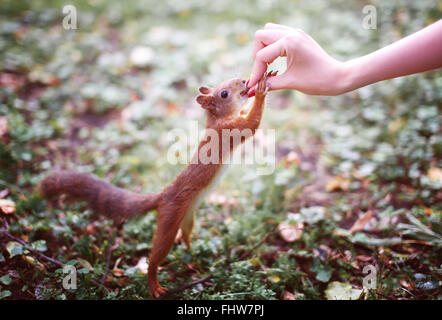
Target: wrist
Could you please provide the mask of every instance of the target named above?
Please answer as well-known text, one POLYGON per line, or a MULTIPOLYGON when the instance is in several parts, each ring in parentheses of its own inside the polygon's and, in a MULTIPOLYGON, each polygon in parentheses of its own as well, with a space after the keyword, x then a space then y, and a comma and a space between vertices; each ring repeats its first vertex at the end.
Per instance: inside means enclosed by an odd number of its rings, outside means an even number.
POLYGON ((349 92, 370 84, 376 81, 371 78, 373 78, 373 74, 372 70, 366 67, 366 66, 371 64, 366 57, 360 57, 355 59, 350 60, 343 63, 342 68, 340 72, 340 78, 338 82, 341 92, 339 93, 344 93, 349 92))
POLYGON ((351 60, 340 63, 338 70, 336 85, 336 89, 337 93, 335 94, 342 94, 356 89, 360 86, 357 85, 358 74, 358 70, 357 63, 355 63, 355 60, 351 60))

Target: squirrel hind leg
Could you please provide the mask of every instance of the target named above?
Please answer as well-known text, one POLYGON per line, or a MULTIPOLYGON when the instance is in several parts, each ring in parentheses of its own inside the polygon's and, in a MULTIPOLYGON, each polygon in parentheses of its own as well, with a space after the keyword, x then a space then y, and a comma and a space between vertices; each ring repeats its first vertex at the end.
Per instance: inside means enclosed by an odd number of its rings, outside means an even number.
POLYGON ((180 225, 180 229, 182 232, 182 239, 186 246, 188 250, 190 249, 191 245, 191 237, 195 219, 195 210, 190 210, 185 216, 182 221, 180 225))
POLYGON ((183 219, 187 211, 177 208, 172 205, 168 205, 162 206, 160 205, 157 210, 158 212, 158 223, 156 232, 154 236, 152 251, 151 251, 149 259, 148 276, 148 283, 150 290, 151 296, 157 298, 165 292, 165 289, 159 285, 157 273, 159 267, 171 249, 182 219, 183 219))

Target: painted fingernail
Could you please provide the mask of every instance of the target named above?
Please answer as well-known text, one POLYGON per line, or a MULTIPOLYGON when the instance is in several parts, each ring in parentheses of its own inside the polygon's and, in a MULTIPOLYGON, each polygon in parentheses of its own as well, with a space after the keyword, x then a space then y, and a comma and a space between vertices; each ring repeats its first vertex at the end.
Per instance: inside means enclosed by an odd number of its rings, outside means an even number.
POLYGON ((249 84, 250 78, 248 81, 247 79, 246 86, 248 88, 249 88, 249 84))
POLYGON ((255 94, 255 89, 253 89, 248 92, 248 96, 249 98, 254 96, 255 94))

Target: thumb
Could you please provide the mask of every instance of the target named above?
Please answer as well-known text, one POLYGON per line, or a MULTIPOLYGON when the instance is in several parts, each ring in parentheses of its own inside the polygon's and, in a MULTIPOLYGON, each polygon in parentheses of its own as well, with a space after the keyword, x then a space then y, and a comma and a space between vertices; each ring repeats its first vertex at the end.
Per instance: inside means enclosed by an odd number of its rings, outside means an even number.
MULTIPOLYGON (((267 83, 269 90, 270 91, 274 90, 287 89, 292 89, 292 84, 290 80, 287 76, 285 72, 283 75, 270 77, 267 79, 267 83)), ((255 94, 256 85, 250 89, 248 95, 249 98, 254 96, 255 94)))
POLYGON ((292 77, 288 77, 287 71, 282 74, 278 76, 271 77, 267 79, 267 83, 270 91, 271 90, 289 89, 293 88, 293 81, 292 77))

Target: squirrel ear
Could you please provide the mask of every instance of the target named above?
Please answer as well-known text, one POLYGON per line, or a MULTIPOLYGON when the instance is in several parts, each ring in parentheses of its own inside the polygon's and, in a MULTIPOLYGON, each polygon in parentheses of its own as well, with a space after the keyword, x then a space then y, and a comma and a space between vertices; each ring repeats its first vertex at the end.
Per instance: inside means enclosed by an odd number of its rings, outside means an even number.
POLYGON ((203 86, 199 88, 200 93, 205 94, 209 94, 211 90, 211 89, 205 86, 203 86))
POLYGON ((211 100, 211 96, 205 95, 198 95, 196 99, 197 102, 203 106, 204 105, 209 104, 211 100))

